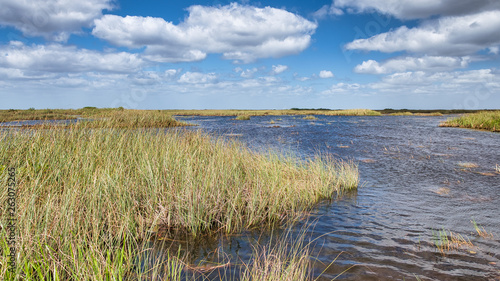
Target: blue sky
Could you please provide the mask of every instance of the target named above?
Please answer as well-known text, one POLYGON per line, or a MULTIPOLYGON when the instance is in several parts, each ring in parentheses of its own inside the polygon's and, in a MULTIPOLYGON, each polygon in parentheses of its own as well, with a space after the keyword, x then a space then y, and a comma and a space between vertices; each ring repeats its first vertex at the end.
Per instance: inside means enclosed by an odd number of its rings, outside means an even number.
POLYGON ((344 109, 353 108, 475 109, 500 108, 500 1, 486 0, 436 0, 432 1, 384 0, 236 1, 162 1, 158 0, 130 1, 91 0, 83 1, 51 0, 2 0, 0 12, 0 108, 80 108, 86 106, 144 109, 283 109, 295 107, 344 109))

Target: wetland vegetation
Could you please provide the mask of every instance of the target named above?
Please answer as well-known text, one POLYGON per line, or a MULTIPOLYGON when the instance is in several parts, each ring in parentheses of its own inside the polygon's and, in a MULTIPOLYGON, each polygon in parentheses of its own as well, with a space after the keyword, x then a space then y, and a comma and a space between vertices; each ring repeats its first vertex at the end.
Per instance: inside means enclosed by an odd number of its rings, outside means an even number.
MULTIPOLYGON (((112 109, 88 113, 83 110, 78 112, 94 120, 62 126, 46 125, 40 128, 8 130, 0 131, 0 176, 3 187, 7 184, 7 168, 15 166, 17 173, 17 252, 17 270, 13 273, 9 272, 7 262, 9 251, 6 238, 6 229, 2 225, 0 274, 8 280, 26 279, 81 280, 120 280, 124 277, 138 279, 149 278, 156 275, 172 280, 180 280, 182 269, 187 266, 175 252, 145 269, 138 257, 139 253, 148 251, 148 243, 156 229, 161 228, 171 232, 180 232, 195 236, 211 233, 235 233, 264 225, 271 227, 297 220, 321 200, 331 198, 335 193, 358 187, 358 172, 355 164, 338 160, 324 154, 301 162, 293 156, 270 153, 266 155, 253 152, 237 141, 226 140, 198 132, 148 129, 152 128, 178 126, 177 121, 162 111, 124 111, 112 109)), ((307 248, 293 246, 298 259, 289 261, 281 242, 277 241, 269 253, 256 250, 254 263, 243 266, 242 275, 249 279, 263 280, 293 271, 292 276, 304 276, 307 272, 307 248), (263 273, 258 267, 268 268, 272 265, 269 272, 263 273)), ((7 201, 7 189, 1 189, 0 201, 7 201)), ((8 217, 3 204, 0 215, 3 223, 8 217)))
POLYGON ((486 130, 494 132, 500 132, 500 111, 482 111, 480 112, 468 114, 456 118, 450 119, 440 124, 440 126, 447 127, 455 127, 475 129, 486 130))

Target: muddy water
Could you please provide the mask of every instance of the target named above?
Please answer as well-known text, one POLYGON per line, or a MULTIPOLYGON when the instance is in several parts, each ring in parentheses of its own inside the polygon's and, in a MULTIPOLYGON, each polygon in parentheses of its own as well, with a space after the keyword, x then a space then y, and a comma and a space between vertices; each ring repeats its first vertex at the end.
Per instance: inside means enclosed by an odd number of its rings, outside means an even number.
MULTIPOLYGON (((180 119, 199 124, 198 128, 218 135, 241 140, 254 149, 265 151, 272 149, 283 151, 291 151, 300 157, 307 157, 318 153, 330 153, 340 158, 354 160, 359 166, 361 185, 358 190, 331 202, 322 202, 314 211, 308 222, 314 221, 314 225, 309 227, 307 239, 316 239, 312 254, 317 260, 314 267, 319 280, 330 280, 341 273, 337 280, 417 280, 484 280, 500 280, 500 174, 495 172, 495 165, 500 163, 500 134, 494 133, 453 128, 441 128, 437 125, 448 117, 387 116, 377 117, 332 117, 317 116, 318 120, 307 120, 290 116, 252 117, 250 121, 235 121, 228 117, 189 117, 180 119), (444 229, 469 239, 474 246, 466 246, 441 254, 434 244, 438 231, 444 229), (475 221, 493 234, 494 238, 485 238, 477 236, 471 220, 475 221), (325 267, 338 257, 330 267, 325 267)), ((248 260, 251 253, 250 244, 256 240, 257 233, 246 233, 240 236, 210 240, 189 248, 197 260, 209 261, 215 258, 211 249, 222 249, 230 260, 248 260)), ((303 225, 299 222, 294 231, 299 232, 303 225)))

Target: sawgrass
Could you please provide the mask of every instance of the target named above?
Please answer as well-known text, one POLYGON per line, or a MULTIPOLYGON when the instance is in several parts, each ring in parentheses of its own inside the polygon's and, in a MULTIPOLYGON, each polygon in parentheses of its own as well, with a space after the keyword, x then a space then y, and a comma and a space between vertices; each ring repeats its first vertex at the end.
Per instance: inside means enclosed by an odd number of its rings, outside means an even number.
MULTIPOLYGON (((10 274, 7 265, 9 250, 6 246, 6 229, 2 226, 0 241, 3 250, 0 259, 0 274, 7 280, 27 279, 76 280, 120 280, 124 276, 132 275, 139 279, 154 276, 159 272, 171 280, 177 280, 181 267, 175 257, 163 259, 145 269, 137 258, 139 253, 148 249, 149 231, 159 226, 197 236, 204 233, 234 233, 246 229, 296 220, 320 200, 330 198, 335 192, 358 187, 358 168, 351 163, 338 161, 328 157, 318 157, 302 161, 290 156, 255 154, 238 142, 215 138, 199 132, 160 131, 156 129, 130 129, 143 126, 135 122, 121 121, 110 123, 89 123, 91 128, 78 124, 69 127, 4 131, 0 133, 0 163, 6 167, 17 167, 17 246, 18 252, 16 273, 10 274), (112 128, 113 124, 122 124, 124 129, 112 128)), ((7 169, 0 171, 0 182, 6 187, 7 169)), ((0 209, 0 220, 6 222, 7 212, 3 204, 0 209)), ((0 202, 6 202, 8 189, 1 189, 0 202)), ((147 124, 163 124, 161 119, 147 124)))
POLYGON ((500 111, 482 111, 477 113, 467 114, 457 118, 450 119, 446 121, 441 123, 440 126, 445 127, 455 127, 475 129, 486 130, 494 132, 500 132, 500 111))

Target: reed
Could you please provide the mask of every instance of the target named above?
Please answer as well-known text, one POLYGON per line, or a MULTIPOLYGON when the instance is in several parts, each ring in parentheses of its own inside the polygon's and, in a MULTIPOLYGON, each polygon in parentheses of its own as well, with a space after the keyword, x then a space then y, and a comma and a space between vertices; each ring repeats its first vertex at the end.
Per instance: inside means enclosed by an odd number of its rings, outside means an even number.
MULTIPOLYGON (((23 278, 65 280, 117 280, 128 274, 148 274, 159 271, 169 276, 177 276, 179 268, 170 264, 177 261, 167 259, 146 269, 137 266, 137 253, 147 249, 148 231, 160 226, 197 235, 209 232, 235 233, 244 229, 294 220, 320 200, 330 198, 335 192, 358 187, 358 168, 351 163, 338 161, 328 157, 316 157, 302 162, 293 157, 274 154, 265 155, 253 153, 240 143, 208 136, 199 132, 161 131, 153 129, 129 129, 141 126, 136 123, 123 122, 125 129, 109 128, 107 121, 92 124, 90 129, 82 125, 65 128, 49 127, 43 130, 30 129, 0 132, 0 162, 7 167, 17 167, 18 186, 16 215, 18 220, 18 267, 15 273, 9 275, 7 263, 6 230, 2 227, 0 241, 4 249, 0 258, 0 274, 8 280, 23 278), (98 128, 94 124, 102 124, 103 128, 98 128)), ((2 169, 0 176, 2 185, 6 187, 7 169, 2 169)), ((6 221, 7 212, 3 203, 0 209, 1 222, 6 221)), ((8 189, 1 189, 0 202, 6 202, 8 189)))
POLYGON ((440 126, 445 127, 455 127, 475 129, 486 130, 494 132, 500 132, 500 111, 482 111, 477 113, 467 114, 457 118, 450 119, 440 124, 440 126))

